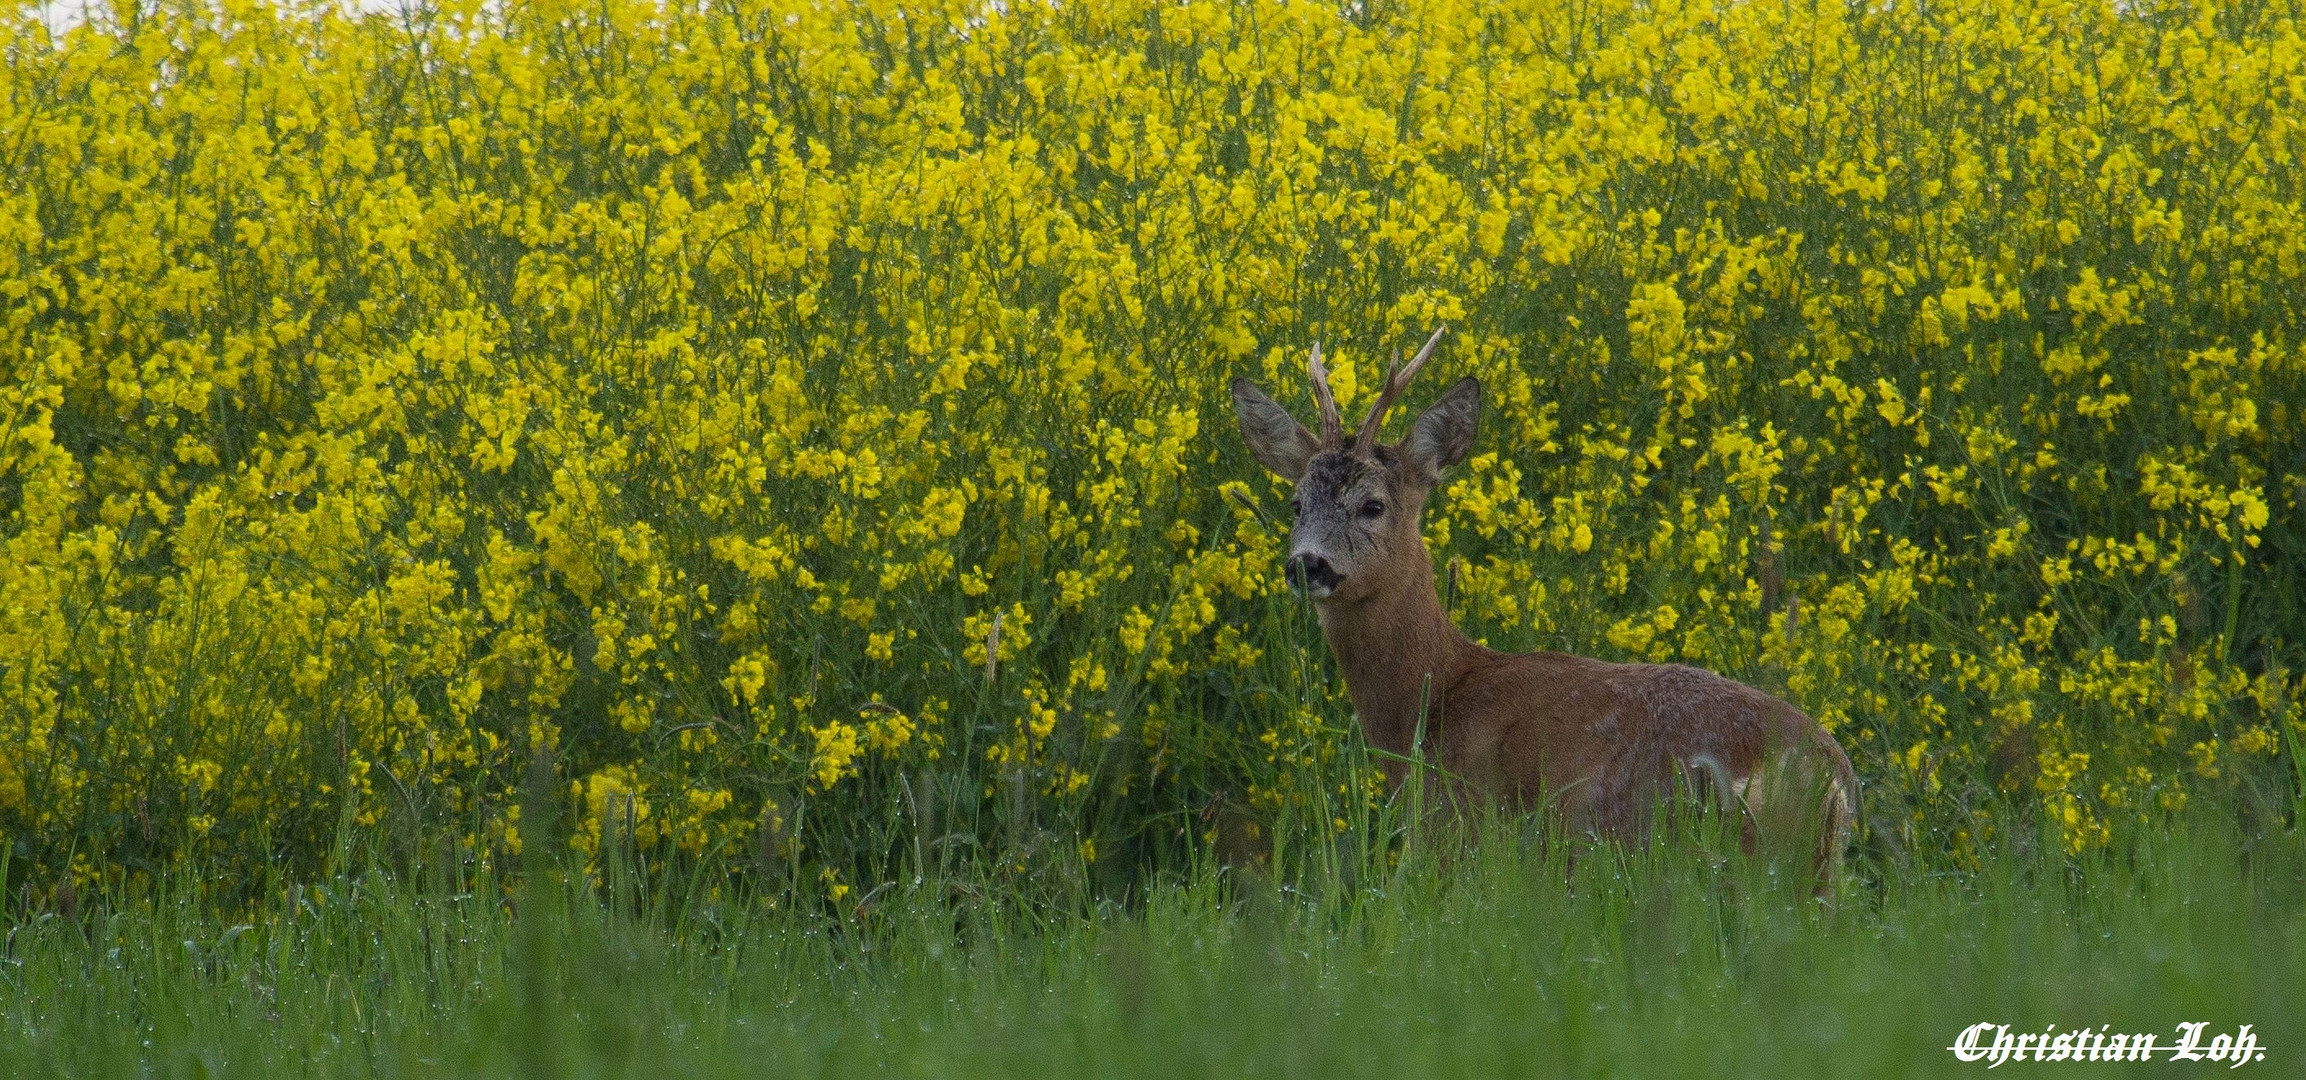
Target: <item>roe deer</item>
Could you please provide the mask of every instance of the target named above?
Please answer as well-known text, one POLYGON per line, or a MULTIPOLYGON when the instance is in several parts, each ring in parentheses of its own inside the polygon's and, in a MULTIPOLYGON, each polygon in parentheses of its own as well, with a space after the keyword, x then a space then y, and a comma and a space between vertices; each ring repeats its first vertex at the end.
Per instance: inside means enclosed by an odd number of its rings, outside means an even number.
POLYGON ((1245 378, 1230 387, 1242 434, 1259 463, 1296 485, 1286 578, 1311 597, 1369 745, 1384 753, 1387 780, 1397 790, 1420 753, 1438 763, 1454 797, 1477 795, 1516 811, 1545 810, 1573 831, 1636 838, 1648 829, 1651 810, 1679 776, 1710 790, 1723 813, 1737 815, 1740 845, 1748 854, 1763 846, 1807 859, 1820 894, 1830 893, 1854 823, 1856 784, 1849 760, 1831 735, 1801 710, 1764 692, 1714 673, 1678 664, 1616 663, 1553 652, 1503 654, 1472 642, 1454 626, 1437 598, 1431 562, 1419 528, 1422 511, 1443 470, 1464 460, 1474 443, 1481 400, 1479 380, 1466 376, 1445 391, 1394 446, 1379 443, 1380 424, 1443 337, 1438 330, 1409 364, 1391 371, 1357 431, 1344 432, 1317 343, 1307 366, 1322 428, 1318 437, 1245 378))

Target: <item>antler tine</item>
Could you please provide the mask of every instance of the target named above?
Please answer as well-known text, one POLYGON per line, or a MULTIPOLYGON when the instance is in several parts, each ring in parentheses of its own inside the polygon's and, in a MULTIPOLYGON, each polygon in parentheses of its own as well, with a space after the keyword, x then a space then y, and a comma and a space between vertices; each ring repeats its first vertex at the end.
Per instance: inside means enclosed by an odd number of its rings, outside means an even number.
POLYGON ((1439 344, 1447 329, 1444 324, 1436 330, 1425 344, 1406 366, 1389 372, 1385 385, 1360 428, 1356 440, 1357 452, 1365 454, 1374 448, 1383 419, 1393 403, 1408 386, 1439 344))
POLYGON ((1309 376, 1320 417, 1322 441, 1326 444, 1334 444, 1342 440, 1342 422, 1337 405, 1330 389, 1327 370, 1323 362, 1320 343, 1316 341, 1312 346, 1308 367, 1309 376))

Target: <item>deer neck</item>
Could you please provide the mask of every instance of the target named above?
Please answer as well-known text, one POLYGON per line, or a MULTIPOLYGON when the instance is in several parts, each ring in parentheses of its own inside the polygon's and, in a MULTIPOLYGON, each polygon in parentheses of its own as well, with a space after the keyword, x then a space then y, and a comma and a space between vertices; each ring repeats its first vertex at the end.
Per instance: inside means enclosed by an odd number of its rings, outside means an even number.
POLYGON ((1367 741, 1378 750, 1409 756, 1423 707, 1428 754, 1443 720, 1442 697, 1477 648, 1451 623, 1436 594, 1430 559, 1421 541, 1399 571, 1383 575, 1386 585, 1352 600, 1322 602, 1317 611, 1325 637, 1343 673, 1367 741))

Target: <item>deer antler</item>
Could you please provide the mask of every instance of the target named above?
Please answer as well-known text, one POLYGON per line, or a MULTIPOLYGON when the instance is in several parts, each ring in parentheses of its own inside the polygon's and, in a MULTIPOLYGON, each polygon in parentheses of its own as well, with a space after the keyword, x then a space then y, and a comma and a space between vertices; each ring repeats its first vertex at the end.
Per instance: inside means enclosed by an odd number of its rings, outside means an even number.
POLYGON ((1389 371, 1384 387, 1357 433, 1355 452, 1359 455, 1366 455, 1374 450, 1381 425, 1386 413, 1398 397, 1407 387, 1431 355, 1446 332, 1445 325, 1436 330, 1426 343, 1407 365, 1389 371))
POLYGON ((1312 347, 1308 367, 1313 393, 1320 413, 1321 433, 1323 445, 1333 445, 1342 441, 1342 421, 1328 382, 1328 372, 1323 362, 1320 343, 1316 341, 1312 347))

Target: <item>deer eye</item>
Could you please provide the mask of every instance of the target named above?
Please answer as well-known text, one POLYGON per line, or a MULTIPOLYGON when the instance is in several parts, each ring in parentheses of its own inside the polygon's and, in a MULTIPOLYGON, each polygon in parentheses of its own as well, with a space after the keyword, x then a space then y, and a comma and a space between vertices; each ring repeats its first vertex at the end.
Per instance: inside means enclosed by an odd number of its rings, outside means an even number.
POLYGON ((1371 499, 1364 502, 1360 508, 1360 515, 1366 518, 1375 518, 1380 516, 1384 513, 1385 505, 1381 500, 1371 499))

